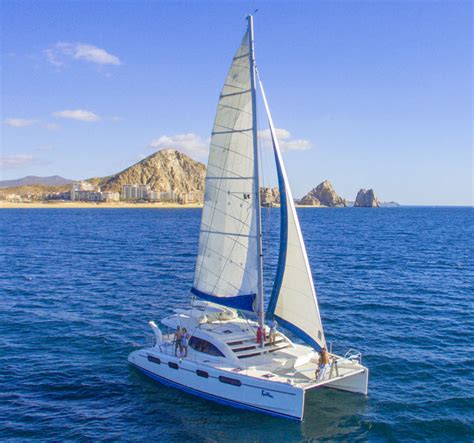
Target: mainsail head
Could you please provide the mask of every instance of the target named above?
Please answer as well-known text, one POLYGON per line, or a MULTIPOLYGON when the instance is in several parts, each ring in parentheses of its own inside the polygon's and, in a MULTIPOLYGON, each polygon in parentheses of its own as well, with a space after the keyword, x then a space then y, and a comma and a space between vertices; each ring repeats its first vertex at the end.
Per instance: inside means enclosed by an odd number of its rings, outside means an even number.
POLYGON ((255 190, 256 176, 254 156, 253 117, 249 35, 247 30, 234 57, 218 102, 218 107, 212 132, 206 179, 206 185, 200 232, 199 247, 192 293, 200 297, 223 305, 252 311, 258 289, 257 236, 257 220, 258 200, 255 190))

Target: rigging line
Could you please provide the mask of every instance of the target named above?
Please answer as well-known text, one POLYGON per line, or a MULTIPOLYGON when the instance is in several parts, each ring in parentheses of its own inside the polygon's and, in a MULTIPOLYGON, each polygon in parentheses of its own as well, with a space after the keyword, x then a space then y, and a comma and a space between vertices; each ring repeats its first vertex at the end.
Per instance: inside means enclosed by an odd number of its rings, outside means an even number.
MULTIPOLYGON (((260 130, 261 126, 261 115, 257 114, 257 134, 259 134, 259 141, 258 145, 259 153, 261 160, 260 164, 260 168, 263 186, 264 188, 268 183, 268 187, 270 192, 270 198, 273 199, 273 195, 271 185, 269 182, 265 183, 267 179, 265 175, 265 170, 263 150, 263 146, 261 134, 260 130)), ((270 205, 265 207, 265 214, 264 227, 262 230, 262 256, 263 254, 263 246, 265 245, 263 233, 268 232, 271 225, 271 209, 270 205)), ((255 67, 257 76, 258 76, 257 66, 256 69, 255 67)), ((266 156, 265 161, 269 162, 266 156)), ((263 302, 265 306, 265 303, 265 296, 263 302)), ((260 203, 262 207, 262 199, 260 203)), ((262 309, 266 309, 264 305, 262 309)), ((263 262, 263 256, 262 259, 263 262)))

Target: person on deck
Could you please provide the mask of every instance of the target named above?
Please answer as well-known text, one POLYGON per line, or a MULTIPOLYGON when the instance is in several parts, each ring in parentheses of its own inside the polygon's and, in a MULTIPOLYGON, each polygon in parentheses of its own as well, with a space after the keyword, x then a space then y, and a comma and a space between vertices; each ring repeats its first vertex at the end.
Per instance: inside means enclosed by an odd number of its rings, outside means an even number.
POLYGON ((261 326, 258 326, 256 334, 256 340, 258 344, 261 344, 263 340, 264 343, 266 339, 265 326, 262 330, 261 326))
POLYGON ((330 367, 330 357, 328 352, 324 346, 323 346, 320 352, 319 353, 319 366, 316 372, 316 376, 317 380, 323 380, 325 376, 327 371, 330 367))
POLYGON ((181 352, 181 356, 182 358, 187 357, 188 353, 189 335, 189 334, 186 329, 187 328, 183 328, 181 340, 181 348, 182 348, 181 352))
POLYGON ((182 350, 182 332, 180 326, 177 326, 177 328, 174 336, 175 348, 175 356, 177 356, 178 350, 178 348, 181 356, 182 350))
POLYGON ((276 339, 277 327, 278 325, 275 319, 273 318, 270 324, 270 330, 269 339, 270 345, 275 345, 276 339))

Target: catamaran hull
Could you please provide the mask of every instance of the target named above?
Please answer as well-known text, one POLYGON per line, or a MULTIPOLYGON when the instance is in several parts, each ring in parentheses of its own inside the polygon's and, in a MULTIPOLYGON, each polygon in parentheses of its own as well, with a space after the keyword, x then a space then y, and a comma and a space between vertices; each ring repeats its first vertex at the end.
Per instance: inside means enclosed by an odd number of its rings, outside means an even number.
POLYGON ((325 385, 327 387, 344 391, 366 395, 368 394, 368 382, 369 370, 366 368, 360 372, 346 377, 336 378, 336 380, 329 382, 325 385))
POLYGON ((188 393, 225 405, 294 420, 302 420, 304 411, 304 389, 287 384, 255 379, 235 372, 222 370, 184 359, 180 362, 178 358, 154 352, 150 354, 146 350, 139 350, 131 353, 128 359, 129 363, 151 378, 165 385, 176 388, 188 393), (155 358, 154 362, 148 360, 151 354, 155 358), (208 377, 202 377, 205 373, 208 377), (158 364, 156 358, 160 360, 158 364))

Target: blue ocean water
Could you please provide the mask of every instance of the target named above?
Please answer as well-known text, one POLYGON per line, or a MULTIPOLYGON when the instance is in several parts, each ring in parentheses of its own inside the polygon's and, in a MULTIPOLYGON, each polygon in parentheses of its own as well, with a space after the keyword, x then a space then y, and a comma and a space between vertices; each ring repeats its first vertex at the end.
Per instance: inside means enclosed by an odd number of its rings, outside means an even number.
MULTIPOLYGON (((390 441, 474 441, 474 302, 473 208, 395 208, 369 209, 349 208, 345 209, 300 209, 299 214, 318 291, 325 332, 339 354, 352 347, 363 351, 363 362, 370 368, 369 397, 323 389, 309 394, 304 422, 298 423, 217 405, 152 382, 127 365, 127 354, 145 343, 148 319, 158 319, 189 303, 200 216, 199 209, 33 209, 1 210, 0 323, 0 440, 63 441, 67 440, 212 441, 309 441, 313 440, 390 441)), ((269 291, 277 259, 279 211, 271 209, 264 211, 266 287, 269 291)))

